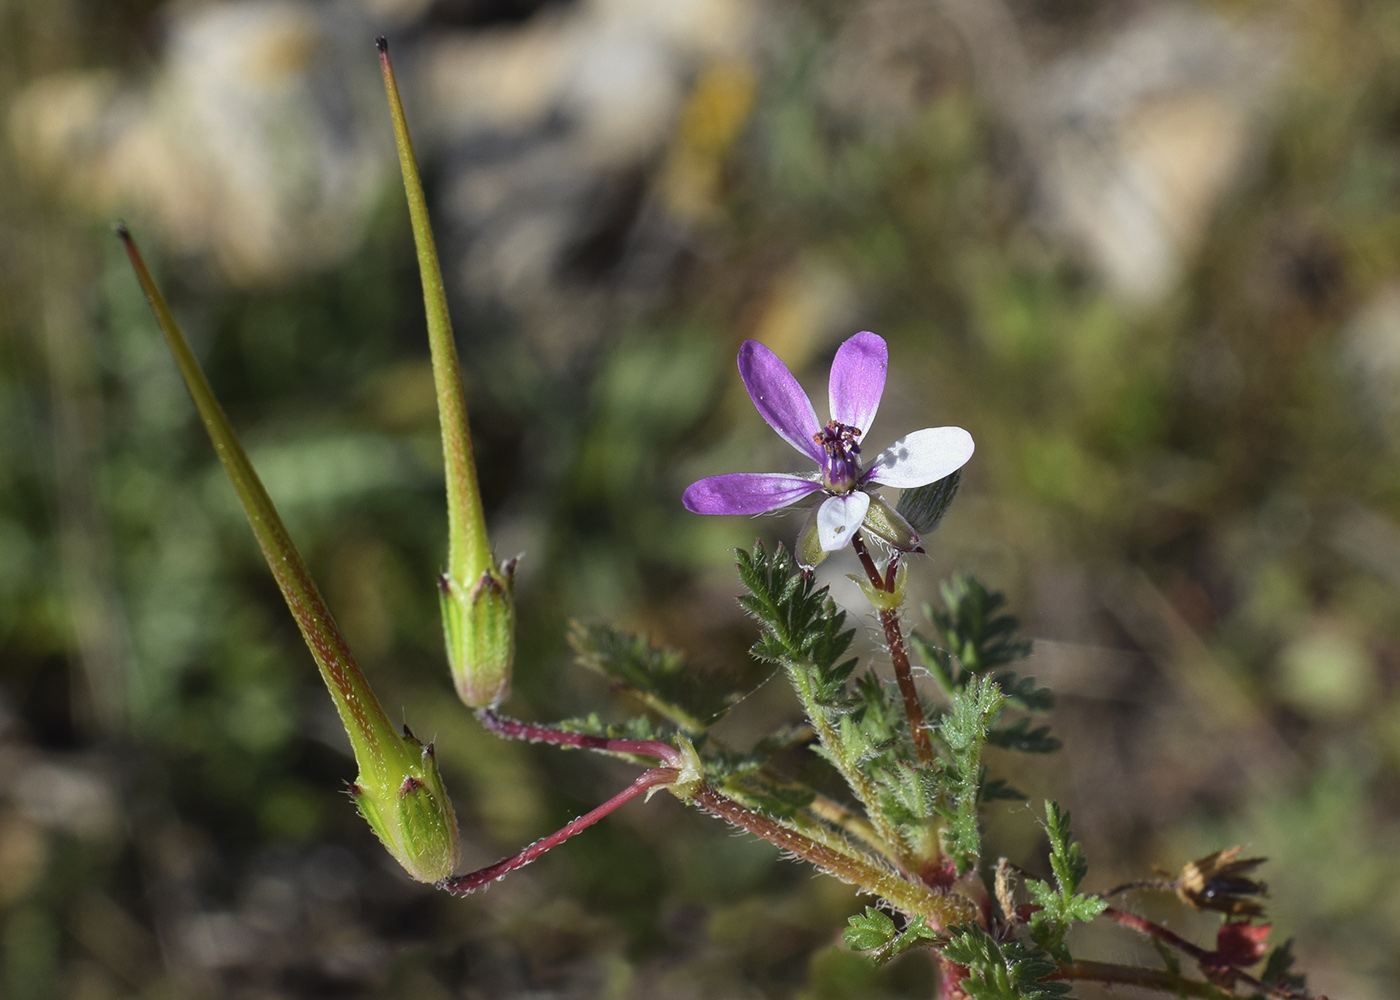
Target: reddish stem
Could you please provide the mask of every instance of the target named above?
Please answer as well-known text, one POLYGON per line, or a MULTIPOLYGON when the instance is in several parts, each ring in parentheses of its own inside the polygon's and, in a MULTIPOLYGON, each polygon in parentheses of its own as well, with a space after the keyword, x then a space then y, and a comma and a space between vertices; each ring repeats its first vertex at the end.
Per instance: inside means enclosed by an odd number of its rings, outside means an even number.
POLYGON ((502 737, 614 753, 648 756, 662 761, 670 768, 682 767, 682 757, 678 750, 664 742, 614 739, 564 731, 503 716, 489 708, 477 710, 477 717, 485 727, 502 737))
MULTIPOLYGON (((917 693, 897 611, 893 608, 878 609, 878 616, 882 626, 919 762, 924 765, 932 763, 935 757, 922 706, 917 693)), ((885 592, 893 592, 897 567, 897 556, 891 558, 883 576, 866 546, 859 532, 852 538, 852 546, 861 562, 874 589, 885 592)))
POLYGON ((922 706, 915 686, 898 616, 898 611, 894 609, 881 609, 878 615, 884 631, 895 675, 911 730, 919 762, 926 765, 933 762, 935 757, 922 706))
POLYGON ((1045 978, 1051 981, 1086 981, 1110 984, 1125 984, 1174 994, 1179 996, 1209 998, 1219 995, 1218 988, 1208 982, 1188 979, 1164 970, 1158 970, 1093 961, 1077 961, 1061 965, 1056 973, 1045 978))
POLYGON ((1204 949, 1169 930, 1143 917, 1109 905, 1103 912, 1104 916, 1147 936, 1155 938, 1182 951, 1198 961, 1207 958, 1209 953, 1204 949))
MULTIPOLYGON (((1237 967, 1222 964, 1216 953, 1204 949, 1169 930, 1141 916, 1110 906, 1103 911, 1103 915, 1123 925, 1178 949, 1195 960, 1210 979, 1217 979, 1226 986, 1232 988, 1234 983, 1242 983, 1250 988, 1281 1000, 1296 1000, 1300 995, 1285 988, 1269 986, 1237 967)), ((1100 963, 1075 963, 1079 965, 1096 965, 1100 963)))
POLYGON ((872 556, 867 549, 861 534, 857 531, 852 540, 852 547, 860 561, 872 586, 877 590, 884 591, 888 589, 882 576, 872 556))
POLYGON ((467 894, 482 888, 531 862, 543 854, 581 832, 638 795, 657 786, 671 783, 679 777, 678 771, 670 767, 650 769, 639 776, 628 787, 598 807, 572 821, 554 833, 530 845, 517 854, 469 874, 451 877, 438 883, 438 887, 455 894, 467 894))

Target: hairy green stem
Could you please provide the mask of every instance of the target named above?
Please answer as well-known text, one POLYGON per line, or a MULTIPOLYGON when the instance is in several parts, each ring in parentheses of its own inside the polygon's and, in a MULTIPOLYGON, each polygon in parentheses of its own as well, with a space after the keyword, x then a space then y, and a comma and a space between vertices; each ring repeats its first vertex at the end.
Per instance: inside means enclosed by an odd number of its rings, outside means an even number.
POLYGON ((845 755, 840 752, 842 744, 839 734, 827 717, 826 709, 817 703, 804 676, 799 670, 789 669, 788 673, 806 714, 820 741, 830 752, 829 758, 862 805, 873 826, 878 837, 886 846, 887 853, 893 854, 897 864, 905 871, 918 871, 919 867, 900 832, 886 817, 879 807, 878 790, 873 781, 857 767, 845 760, 845 755))
POLYGON ((977 906, 959 894, 937 892, 921 884, 907 880, 869 860, 837 852, 813 840, 802 833, 771 818, 758 813, 723 795, 703 781, 691 790, 687 800, 697 807, 765 840, 824 871, 886 901, 898 909, 912 916, 922 916, 934 930, 978 920, 977 906))

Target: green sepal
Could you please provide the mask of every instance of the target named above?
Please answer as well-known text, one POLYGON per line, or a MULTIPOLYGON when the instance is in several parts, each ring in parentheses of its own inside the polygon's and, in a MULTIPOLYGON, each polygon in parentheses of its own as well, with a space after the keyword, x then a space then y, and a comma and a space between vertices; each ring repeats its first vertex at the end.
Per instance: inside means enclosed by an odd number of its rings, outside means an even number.
POLYGON ((902 490, 896 510, 915 530, 926 533, 934 531, 946 513, 957 492, 961 478, 961 469, 946 477, 921 487, 902 490))
POLYGON ((920 536, 908 520, 904 517, 882 497, 872 493, 862 527, 876 535, 896 549, 907 552, 922 551, 920 536))
POLYGON ((405 726, 398 757, 408 765, 390 773, 396 778, 402 772, 402 780, 374 781, 363 776, 350 787, 351 796, 359 812, 389 852, 411 877, 420 882, 436 883, 450 876, 459 862, 459 835, 454 811, 440 776, 432 743, 423 746, 405 726))
POLYGON ((830 554, 821 547, 818 529, 818 507, 813 507, 808 513, 799 532, 795 549, 795 554, 800 565, 805 569, 813 569, 818 565, 830 554))
POLYGON ((903 608, 907 578, 907 563, 899 562, 896 569, 893 588, 889 590, 878 589, 863 575, 848 574, 848 578, 854 582, 873 607, 878 611, 898 611, 903 608))
POLYGON ((468 590, 445 573, 439 580, 439 594, 448 660, 457 693, 465 704, 473 709, 495 707, 507 698, 510 691, 515 639, 514 574, 517 560, 511 559, 498 569, 487 569, 468 590))

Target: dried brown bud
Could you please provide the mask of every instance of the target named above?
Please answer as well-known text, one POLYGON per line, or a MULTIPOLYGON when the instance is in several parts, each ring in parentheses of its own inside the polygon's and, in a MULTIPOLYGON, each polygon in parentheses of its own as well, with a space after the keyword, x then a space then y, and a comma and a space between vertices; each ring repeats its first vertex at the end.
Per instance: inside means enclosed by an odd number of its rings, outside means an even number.
POLYGON ((1234 846, 1211 854, 1187 864, 1176 881, 1176 893, 1186 903, 1197 910, 1212 910, 1236 916, 1258 916, 1264 911, 1257 898, 1268 894, 1264 884, 1249 877, 1266 858, 1238 858, 1244 849, 1240 846, 1234 846))

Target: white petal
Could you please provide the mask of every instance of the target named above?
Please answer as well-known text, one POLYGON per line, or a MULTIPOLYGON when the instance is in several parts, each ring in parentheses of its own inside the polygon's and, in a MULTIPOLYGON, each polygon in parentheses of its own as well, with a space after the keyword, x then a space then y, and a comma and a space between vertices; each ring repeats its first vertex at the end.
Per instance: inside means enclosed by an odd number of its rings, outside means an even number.
POLYGON ((974 451, 974 441, 967 431, 958 427, 924 428, 904 436, 878 455, 864 478, 883 485, 899 488, 915 488, 942 479, 963 466, 971 457, 974 451))
POLYGON ((858 490, 848 494, 832 496, 822 504, 818 511, 817 520, 818 536, 822 550, 829 552, 838 550, 848 545, 864 518, 871 500, 866 493, 858 490))

